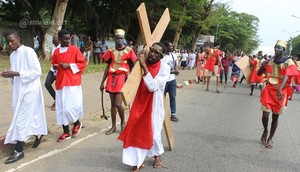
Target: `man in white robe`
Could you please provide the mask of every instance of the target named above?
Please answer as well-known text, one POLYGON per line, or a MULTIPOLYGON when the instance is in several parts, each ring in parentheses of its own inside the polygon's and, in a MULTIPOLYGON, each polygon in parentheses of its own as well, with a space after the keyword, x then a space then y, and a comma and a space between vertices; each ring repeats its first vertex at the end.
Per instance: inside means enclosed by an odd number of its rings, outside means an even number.
POLYGON ((83 56, 78 47, 69 44, 70 38, 70 33, 66 30, 62 30, 58 32, 59 40, 61 44, 60 48, 56 49, 52 57, 52 63, 55 71, 57 69, 56 82, 56 117, 58 125, 62 125, 63 129, 63 133, 57 140, 57 142, 61 142, 72 137, 76 137, 80 132, 83 123, 78 120, 83 118, 83 100, 81 82, 81 77, 84 70, 86 66, 86 62, 83 56), (70 135, 69 126, 70 122, 75 124, 70 135))
POLYGON ((164 111, 163 101, 165 84, 170 72, 170 67, 160 59, 164 57, 165 47, 163 44, 158 42, 153 44, 151 47, 147 58, 141 52, 138 59, 144 72, 144 75, 139 87, 131 109, 129 118, 126 126, 124 130, 120 135, 118 139, 122 140, 124 142, 123 147, 123 152, 122 163, 133 166, 132 171, 138 171, 143 165, 146 156, 156 158, 153 167, 158 168, 162 168, 161 155, 164 151, 161 139, 161 133, 165 114, 164 111))
POLYGON ((12 105, 14 116, 11 124, 8 130, 5 140, 4 144, 16 144, 15 150, 13 154, 4 162, 7 164, 12 163, 24 157, 23 147, 24 143, 29 139, 31 135, 35 135, 36 139, 33 145, 35 149, 40 143, 42 136, 47 134, 47 129, 44 106, 44 103, 40 79, 41 73, 41 67, 38 59, 36 54, 32 48, 22 45, 21 46, 19 35, 15 32, 9 32, 5 35, 9 46, 13 51, 10 56, 11 70, 0 73, 3 78, 11 78, 13 86, 12 97, 12 105))

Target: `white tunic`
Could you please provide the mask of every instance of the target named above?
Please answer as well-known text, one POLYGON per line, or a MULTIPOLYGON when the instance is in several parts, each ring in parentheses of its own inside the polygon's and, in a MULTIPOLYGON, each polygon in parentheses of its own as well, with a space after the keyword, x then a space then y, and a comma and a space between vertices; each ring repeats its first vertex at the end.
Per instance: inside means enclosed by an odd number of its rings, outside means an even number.
POLYGON ((132 166, 141 166, 146 157, 160 156, 164 151, 163 146, 161 140, 161 133, 165 115, 164 110, 164 105, 163 101, 164 93, 164 88, 168 77, 170 73, 170 68, 167 64, 162 61, 161 66, 157 75, 153 78, 151 74, 149 73, 143 77, 143 79, 149 91, 154 92, 153 100, 152 117, 153 140, 153 145, 150 150, 133 147, 129 147, 125 149, 123 147, 123 151, 122 162, 125 164, 132 166))
POLYGON ((32 48, 22 45, 15 51, 10 55, 11 70, 19 72, 20 76, 17 76, 12 79, 13 86, 12 99, 12 106, 14 115, 10 126, 7 133, 5 140, 5 144, 10 143, 14 144, 18 141, 27 141, 31 135, 47 135, 47 126, 46 122, 43 97, 41 83, 40 79, 41 73, 41 67, 38 59, 36 54, 32 48))

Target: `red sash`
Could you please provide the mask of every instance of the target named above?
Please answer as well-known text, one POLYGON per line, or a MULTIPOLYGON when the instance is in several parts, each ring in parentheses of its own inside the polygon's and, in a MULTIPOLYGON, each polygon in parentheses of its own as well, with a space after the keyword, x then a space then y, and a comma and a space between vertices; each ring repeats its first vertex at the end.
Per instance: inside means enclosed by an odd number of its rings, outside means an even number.
MULTIPOLYGON (((149 91, 143 79, 142 79, 140 84, 135 98, 133 102, 128 121, 125 128, 121 134, 119 135, 118 139, 124 142, 123 148, 133 147, 145 149, 151 149, 153 144, 152 118, 152 113, 153 99, 154 93, 149 91)), ((148 69, 153 78, 157 75, 158 71, 159 71, 161 62, 154 64, 147 64, 148 69)))

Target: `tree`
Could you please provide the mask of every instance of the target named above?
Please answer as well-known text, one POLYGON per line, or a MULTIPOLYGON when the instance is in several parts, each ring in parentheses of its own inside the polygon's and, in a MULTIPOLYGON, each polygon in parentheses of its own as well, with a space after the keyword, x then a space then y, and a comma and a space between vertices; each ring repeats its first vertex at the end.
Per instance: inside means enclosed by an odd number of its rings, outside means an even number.
POLYGON ((67 7, 68 1, 69 0, 57 0, 53 15, 52 14, 51 24, 47 29, 45 34, 44 36, 44 40, 42 44, 42 56, 45 60, 49 60, 51 56, 51 51, 53 46, 52 39, 54 35, 55 34, 61 29, 63 24, 65 24, 64 21, 65 12, 67 7))

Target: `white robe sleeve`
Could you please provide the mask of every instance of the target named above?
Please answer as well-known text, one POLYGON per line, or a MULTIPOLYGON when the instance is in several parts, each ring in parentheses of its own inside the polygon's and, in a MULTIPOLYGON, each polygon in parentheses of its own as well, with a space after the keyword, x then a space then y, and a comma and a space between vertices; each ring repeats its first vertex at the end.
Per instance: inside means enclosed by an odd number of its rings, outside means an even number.
POLYGON ((149 71, 149 73, 147 75, 143 76, 143 79, 147 87, 150 92, 154 92, 158 90, 164 90, 165 85, 167 80, 170 73, 170 67, 166 64, 163 62, 161 62, 161 65, 158 74, 153 78, 149 71))
POLYGON ((76 64, 75 63, 71 63, 70 65, 71 71, 72 69, 73 74, 75 74, 79 72, 80 72, 80 71, 76 64))
POLYGON ((41 76, 41 67, 38 58, 36 54, 32 48, 26 48, 24 51, 24 56, 22 56, 22 58, 26 58, 26 63, 28 63, 29 68, 26 68, 28 69, 21 71, 17 71, 19 72, 22 83, 28 83, 32 81, 41 76))

